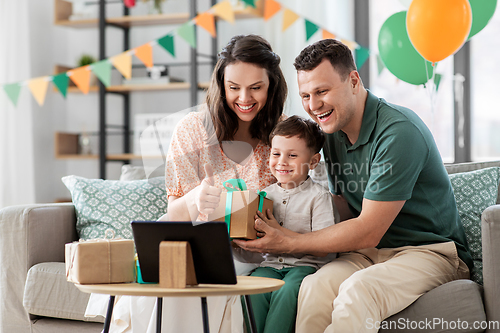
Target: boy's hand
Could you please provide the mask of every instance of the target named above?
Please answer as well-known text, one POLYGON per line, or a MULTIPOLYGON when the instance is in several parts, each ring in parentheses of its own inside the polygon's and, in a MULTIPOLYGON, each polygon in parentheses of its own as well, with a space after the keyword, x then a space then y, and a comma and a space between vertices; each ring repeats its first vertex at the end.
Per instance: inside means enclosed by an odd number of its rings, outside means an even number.
POLYGON ((267 216, 263 213, 259 211, 257 211, 257 216, 256 214, 255 218, 256 223, 259 219, 260 220, 264 222, 268 225, 274 228, 279 229, 280 229, 281 226, 271 212, 270 208, 269 210, 268 208, 266 212, 267 216))

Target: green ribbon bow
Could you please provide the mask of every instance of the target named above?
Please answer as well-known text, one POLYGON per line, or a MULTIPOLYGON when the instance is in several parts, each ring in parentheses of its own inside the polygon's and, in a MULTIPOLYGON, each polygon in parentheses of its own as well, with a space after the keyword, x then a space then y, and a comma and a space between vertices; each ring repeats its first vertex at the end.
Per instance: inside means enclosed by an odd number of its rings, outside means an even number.
MULTIPOLYGON (((224 188, 226 188, 227 192, 226 196, 225 217, 225 221, 228 227, 228 235, 230 232, 231 208, 232 207, 233 191, 243 191, 247 190, 246 182, 242 179, 229 179, 223 183, 224 188)), ((266 192, 262 191, 258 192, 259 198, 259 211, 262 212, 263 207, 264 197, 266 197, 266 192)))

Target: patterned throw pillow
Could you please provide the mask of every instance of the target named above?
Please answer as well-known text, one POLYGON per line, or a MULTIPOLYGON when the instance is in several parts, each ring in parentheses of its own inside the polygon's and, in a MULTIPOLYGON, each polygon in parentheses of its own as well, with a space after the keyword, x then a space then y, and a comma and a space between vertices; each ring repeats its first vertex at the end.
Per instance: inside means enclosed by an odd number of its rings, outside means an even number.
POLYGON ((159 177, 146 180, 124 181, 92 179, 72 175, 61 178, 63 182, 70 191, 75 208, 77 218, 76 227, 78 235, 81 239, 87 239, 104 238, 105 230, 112 228, 115 232, 115 236, 129 239, 133 238, 130 222, 136 220, 156 220, 167 212, 167 199, 164 178, 159 177))
POLYGON ((500 179, 500 167, 491 167, 468 172, 458 173, 449 175, 454 192, 458 210, 463 225, 470 250, 474 263, 474 268, 471 273, 471 279, 481 285, 483 281, 482 272, 482 254, 481 231, 481 213, 488 207, 496 204, 500 179))

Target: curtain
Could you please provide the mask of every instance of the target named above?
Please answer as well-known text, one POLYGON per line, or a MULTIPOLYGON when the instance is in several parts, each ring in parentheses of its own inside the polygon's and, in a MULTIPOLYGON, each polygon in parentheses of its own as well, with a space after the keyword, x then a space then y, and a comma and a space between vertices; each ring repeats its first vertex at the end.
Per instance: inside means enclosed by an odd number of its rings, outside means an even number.
MULTIPOLYGON (((0 208, 11 205, 35 202, 34 164, 33 157, 32 106, 33 100, 27 86, 23 86, 18 101, 17 107, 13 106, 2 87, 0 93, 0 208)), ((28 0, 0 0, 0 85, 22 81, 30 78, 31 71, 30 67, 29 20, 29 13, 28 0)))

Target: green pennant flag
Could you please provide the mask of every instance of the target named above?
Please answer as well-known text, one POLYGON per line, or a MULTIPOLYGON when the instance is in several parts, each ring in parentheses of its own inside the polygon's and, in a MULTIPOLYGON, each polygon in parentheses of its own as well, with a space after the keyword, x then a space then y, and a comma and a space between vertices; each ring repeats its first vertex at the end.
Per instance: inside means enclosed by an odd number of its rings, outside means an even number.
POLYGON ((440 84, 441 78, 442 80, 442 75, 437 73, 435 73, 434 78, 434 82, 436 91, 437 93, 440 84))
POLYGON ((15 107, 17 104, 17 103, 21 88, 21 85, 18 83, 12 83, 14 84, 10 84, 4 85, 4 90, 7 94, 9 98, 14 105, 15 107))
POLYGON ((361 46, 360 46, 355 50, 356 60, 356 65, 358 69, 359 70, 364 64, 369 57, 369 51, 368 49, 361 46))
POLYGON ((379 54, 377 54, 377 63, 378 75, 380 75, 383 70, 384 70, 385 66, 379 54))
POLYGON ((91 65, 92 72, 93 72, 106 87, 110 86, 111 82, 111 72, 112 66, 110 62, 106 59, 105 59, 91 65))
POLYGON ((53 80, 52 81, 53 83, 62 95, 65 99, 66 98, 69 81, 69 77, 68 77, 66 72, 53 76, 53 80))
POLYGON ((192 48, 196 48, 196 33, 194 25, 192 22, 187 22, 177 28, 177 34, 190 44, 192 48))
POLYGON ((308 41, 312 35, 318 31, 319 28, 320 27, 306 19, 305 20, 306 37, 306 41, 308 41))
POLYGON ((255 2, 255 0, 242 0, 245 4, 251 6, 255 8, 257 8, 255 2))
POLYGON ((172 35, 167 35, 157 40, 159 45, 161 46, 167 51, 174 57, 175 57, 175 50, 174 43, 174 39, 172 35))

